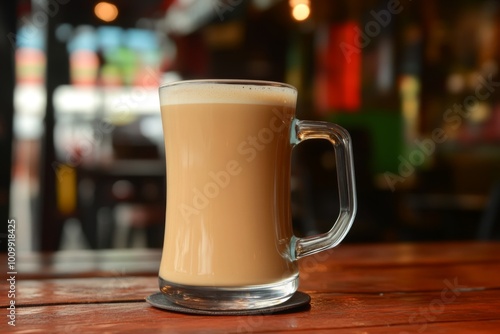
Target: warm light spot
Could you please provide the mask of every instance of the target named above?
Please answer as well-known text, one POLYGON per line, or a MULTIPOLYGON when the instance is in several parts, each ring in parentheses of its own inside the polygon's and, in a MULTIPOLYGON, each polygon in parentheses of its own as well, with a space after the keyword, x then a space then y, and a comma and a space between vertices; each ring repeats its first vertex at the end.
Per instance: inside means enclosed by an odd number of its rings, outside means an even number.
POLYGON ((109 22, 113 21, 117 18, 118 14, 118 8, 113 4, 106 2, 99 2, 94 8, 94 12, 97 17, 102 20, 106 22, 109 22))
POLYGON ((308 5, 304 4, 299 4, 294 7, 293 8, 292 14, 295 20, 300 21, 302 21, 308 18, 310 14, 310 8, 308 5))
POLYGON ((291 8, 293 8, 298 5, 301 4, 310 5, 310 0, 289 0, 289 4, 291 8))
POLYGON ((491 107, 488 103, 482 102, 477 102, 471 107, 469 109, 470 120, 475 123, 482 123, 489 119, 491 115, 492 112, 491 107))

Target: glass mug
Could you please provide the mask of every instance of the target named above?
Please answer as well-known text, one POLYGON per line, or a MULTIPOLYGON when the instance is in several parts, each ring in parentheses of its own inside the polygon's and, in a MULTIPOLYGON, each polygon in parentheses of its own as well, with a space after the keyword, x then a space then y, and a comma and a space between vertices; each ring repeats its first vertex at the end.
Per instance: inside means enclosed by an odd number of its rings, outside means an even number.
POLYGON ((297 259, 334 247, 344 238, 351 226, 356 212, 356 196, 351 141, 347 131, 331 122, 301 121, 295 118, 297 90, 289 85, 274 82, 239 80, 194 80, 177 82, 161 86, 159 90, 166 156, 166 219, 164 245, 159 272, 159 288, 172 303, 191 308, 209 310, 234 310, 263 308, 283 303, 293 295, 298 288, 299 274, 297 259), (330 231, 321 235, 299 238, 293 235, 290 202, 291 154, 294 146, 307 139, 325 139, 331 141, 335 151, 340 204, 340 213, 330 231))

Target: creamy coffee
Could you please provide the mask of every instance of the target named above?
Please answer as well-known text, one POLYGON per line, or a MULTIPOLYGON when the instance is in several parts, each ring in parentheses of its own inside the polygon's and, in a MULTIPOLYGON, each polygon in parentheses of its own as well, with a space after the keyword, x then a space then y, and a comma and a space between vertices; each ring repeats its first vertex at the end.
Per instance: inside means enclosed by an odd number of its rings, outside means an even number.
POLYGON ((284 280, 296 276, 298 271, 295 262, 290 260, 290 241, 292 234, 290 211, 290 160, 291 154, 290 133, 296 98, 296 90, 283 87, 244 85, 206 84, 199 83, 188 86, 173 86, 161 91, 161 106, 167 165, 167 195, 165 236, 159 277, 168 282, 186 285, 224 287, 267 284, 284 280))

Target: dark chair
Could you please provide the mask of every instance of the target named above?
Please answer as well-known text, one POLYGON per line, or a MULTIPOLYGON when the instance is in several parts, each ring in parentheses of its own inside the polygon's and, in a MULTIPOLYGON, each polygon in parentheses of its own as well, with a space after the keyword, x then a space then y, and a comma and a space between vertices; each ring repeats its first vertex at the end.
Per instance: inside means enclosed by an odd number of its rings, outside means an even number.
POLYGON ((138 231, 145 232, 148 248, 158 248, 162 246, 163 238, 165 203, 165 164, 164 160, 155 144, 140 134, 138 122, 133 123, 115 128, 111 136, 113 152, 113 159, 111 163, 79 168, 80 201, 80 219, 83 231, 91 247, 98 249, 115 247, 114 239, 120 229, 126 228, 126 243, 121 247, 131 247, 133 237, 138 231), (116 219, 117 209, 123 207, 127 207, 126 216, 116 219))

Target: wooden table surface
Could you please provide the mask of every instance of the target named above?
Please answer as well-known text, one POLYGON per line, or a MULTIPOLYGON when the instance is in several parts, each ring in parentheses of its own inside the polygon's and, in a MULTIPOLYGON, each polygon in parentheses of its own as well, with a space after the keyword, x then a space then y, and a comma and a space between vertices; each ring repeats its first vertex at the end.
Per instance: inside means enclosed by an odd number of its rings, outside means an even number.
MULTIPOLYGON (((500 243, 486 242, 342 245, 332 250, 300 260, 300 290, 309 294, 312 298, 310 307, 294 312, 269 315, 237 316, 212 316, 188 315, 159 310, 145 302, 145 297, 158 291, 156 276, 160 258, 158 250, 121 250, 94 252, 65 252, 43 255, 21 255, 16 258, 15 298, 9 298, 8 291, 12 288, 4 278, 1 283, 0 305, 2 310, 0 333, 138 333, 142 332, 161 333, 421 333, 498 333, 500 329, 500 243), (8 324, 9 302, 15 300, 15 327, 8 324)), ((2 263, 7 263, 7 258, 3 256, 2 263)))

